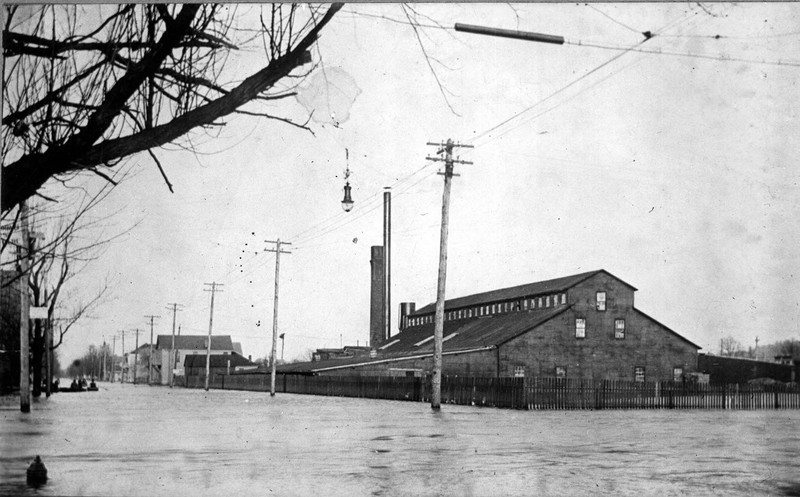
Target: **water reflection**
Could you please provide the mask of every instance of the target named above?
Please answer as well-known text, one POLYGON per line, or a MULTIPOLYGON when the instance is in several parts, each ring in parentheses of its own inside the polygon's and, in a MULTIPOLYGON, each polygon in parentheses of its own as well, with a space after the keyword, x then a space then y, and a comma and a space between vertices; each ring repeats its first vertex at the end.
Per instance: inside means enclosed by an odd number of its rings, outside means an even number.
POLYGON ((451 406, 434 413, 427 404, 289 395, 270 396, 261 393, 172 389, 142 385, 101 384, 99 393, 59 394, 34 404, 32 414, 21 415, 17 398, 0 398, 0 495, 227 495, 235 493, 289 495, 584 495, 588 494, 797 495, 796 462, 800 449, 797 411, 666 411, 534 412, 451 406), (25 470, 38 453, 49 470, 49 482, 36 490, 26 485, 25 470))

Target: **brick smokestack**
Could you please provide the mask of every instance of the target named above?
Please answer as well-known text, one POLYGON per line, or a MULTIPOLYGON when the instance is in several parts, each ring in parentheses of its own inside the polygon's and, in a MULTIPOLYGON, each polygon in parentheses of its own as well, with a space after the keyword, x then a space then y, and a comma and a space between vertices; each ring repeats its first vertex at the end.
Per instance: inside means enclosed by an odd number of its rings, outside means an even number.
POLYGON ((371 246, 371 261, 370 312, 370 341, 369 345, 374 348, 378 347, 384 342, 385 332, 384 291, 385 287, 384 270, 384 250, 382 246, 371 246))

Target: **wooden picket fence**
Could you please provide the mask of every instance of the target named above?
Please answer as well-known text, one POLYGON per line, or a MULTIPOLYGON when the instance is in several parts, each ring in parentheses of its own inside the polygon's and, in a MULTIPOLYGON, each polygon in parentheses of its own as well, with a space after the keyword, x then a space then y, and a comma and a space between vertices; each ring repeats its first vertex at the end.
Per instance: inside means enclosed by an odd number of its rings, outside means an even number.
POLYGON ((531 378, 526 386, 527 409, 636 409, 661 408, 735 409, 800 408, 800 390, 797 384, 703 384, 688 382, 642 382, 545 378, 531 378))
MULTIPOLYGON (((791 409, 800 408, 800 389, 796 383, 720 385, 685 382, 643 382, 549 378, 510 378, 446 377, 442 377, 441 402, 447 404, 485 406, 520 409, 554 410, 579 409, 791 409)), ((331 396, 430 402, 430 379, 416 377, 362 376, 311 376, 278 374, 276 378, 276 392, 331 396)), ((210 388, 233 390, 270 391, 270 374, 249 374, 214 375, 209 383, 210 388)), ((185 379, 185 386, 191 388, 203 388, 205 384, 204 376, 190 376, 185 379)))

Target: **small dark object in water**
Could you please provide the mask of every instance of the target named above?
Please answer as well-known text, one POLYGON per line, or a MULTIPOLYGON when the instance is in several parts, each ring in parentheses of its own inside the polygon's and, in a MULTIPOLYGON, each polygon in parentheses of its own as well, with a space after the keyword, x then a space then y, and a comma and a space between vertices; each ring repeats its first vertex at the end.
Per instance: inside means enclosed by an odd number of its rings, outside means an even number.
POLYGON ((27 470, 27 484, 38 486, 47 482, 47 470, 38 454, 27 470))

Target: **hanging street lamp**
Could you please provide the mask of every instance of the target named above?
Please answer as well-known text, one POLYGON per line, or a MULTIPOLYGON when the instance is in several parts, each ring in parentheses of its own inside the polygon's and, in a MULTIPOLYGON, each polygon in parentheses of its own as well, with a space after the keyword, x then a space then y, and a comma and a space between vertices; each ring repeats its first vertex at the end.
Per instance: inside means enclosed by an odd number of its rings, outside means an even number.
POLYGON ((346 153, 347 165, 345 173, 345 178, 346 182, 344 188, 344 197, 341 203, 342 207, 345 212, 349 212, 353 209, 354 202, 351 197, 351 187, 349 184, 349 178, 350 174, 349 167, 349 151, 346 147, 346 153))

